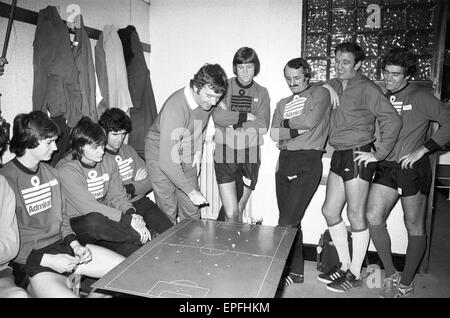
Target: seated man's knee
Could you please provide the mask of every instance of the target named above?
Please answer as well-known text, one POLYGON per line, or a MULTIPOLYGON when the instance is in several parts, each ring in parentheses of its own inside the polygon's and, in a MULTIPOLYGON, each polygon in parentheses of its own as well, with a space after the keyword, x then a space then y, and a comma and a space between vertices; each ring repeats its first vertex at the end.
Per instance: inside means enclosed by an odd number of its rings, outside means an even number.
POLYGON ((31 296, 25 290, 19 287, 13 287, 12 289, 11 287, 10 296, 11 294, 10 298, 28 298, 31 296))
POLYGON ((102 214, 98 212, 92 212, 84 216, 82 226, 83 226, 83 230, 87 232, 92 232, 94 233, 105 224, 108 219, 102 214))
POLYGON ((11 286, 13 287, 0 288, 0 298, 29 298, 30 296, 25 290, 21 288, 16 286, 11 286))

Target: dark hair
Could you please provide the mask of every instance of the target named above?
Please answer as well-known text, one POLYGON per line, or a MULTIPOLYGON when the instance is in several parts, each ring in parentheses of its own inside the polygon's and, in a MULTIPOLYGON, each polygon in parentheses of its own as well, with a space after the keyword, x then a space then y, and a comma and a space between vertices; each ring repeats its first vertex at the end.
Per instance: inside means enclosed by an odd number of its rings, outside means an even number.
POLYGON ((46 114, 40 111, 33 111, 27 114, 22 113, 15 117, 13 125, 13 135, 10 142, 10 151, 16 154, 17 157, 22 157, 25 153, 25 149, 32 149, 36 148, 41 140, 55 137, 60 135, 60 130, 57 124, 50 119, 46 114))
POLYGON ((259 75, 260 67, 260 62, 258 57, 257 54, 253 48, 245 47, 241 47, 235 54, 233 60, 233 72, 236 76, 237 74, 236 64, 242 64, 253 63, 255 68, 254 75, 255 76, 259 75))
POLYGON ((2 157, 7 148, 8 141, 8 137, 6 132, 4 128, 1 125, 0 128, 0 165, 1 167, 2 157))
POLYGON ((219 64, 209 64, 207 63, 199 69, 199 71, 195 74, 193 79, 190 80, 190 86, 191 88, 195 87, 200 90, 203 86, 207 85, 210 88, 216 93, 224 94, 226 91, 228 86, 227 77, 225 72, 219 64))
POLYGON ((106 135, 104 129, 98 123, 94 123, 88 116, 83 116, 74 128, 72 129, 70 137, 70 144, 72 155, 72 159, 80 160, 82 158, 83 152, 82 148, 86 145, 92 145, 94 146, 105 145, 106 141, 106 135))
POLYGON ((309 79, 312 75, 312 71, 310 66, 308 62, 305 59, 301 58, 293 58, 295 59, 291 59, 285 66, 283 70, 287 69, 285 68, 287 67, 292 68, 298 70, 296 69, 302 68, 304 76, 309 79))
POLYGON ((357 44, 352 42, 345 42, 338 44, 335 49, 335 54, 340 51, 341 52, 347 52, 352 53, 355 59, 355 65, 360 61, 361 61, 365 59, 365 54, 363 50, 360 45, 357 44))
POLYGON ((382 62, 382 68, 384 69, 386 65, 392 65, 399 66, 404 68, 404 76, 411 76, 415 74, 417 70, 417 56, 412 52, 404 48, 393 48, 383 57, 382 62))
POLYGON ((132 130, 132 122, 128 115, 122 110, 118 108, 109 108, 104 111, 99 120, 98 123, 105 129, 106 133, 112 132, 116 132, 124 130, 128 133, 132 130))

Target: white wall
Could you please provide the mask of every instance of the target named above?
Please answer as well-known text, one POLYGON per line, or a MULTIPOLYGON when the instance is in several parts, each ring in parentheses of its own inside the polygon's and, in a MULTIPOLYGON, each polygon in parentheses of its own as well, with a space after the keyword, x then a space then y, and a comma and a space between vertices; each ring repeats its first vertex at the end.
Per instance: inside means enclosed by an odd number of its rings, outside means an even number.
MULTIPOLYGON (((150 57, 150 70, 158 111, 167 97, 177 89, 185 85, 205 62, 220 63, 229 77, 233 76, 232 69, 232 60, 235 52, 242 46, 249 46, 255 49, 261 62, 261 72, 255 79, 258 83, 268 88, 271 99, 271 112, 272 114, 278 100, 291 94, 281 73, 285 63, 291 58, 300 56, 301 40, 301 18, 302 0, 152 0, 150 8, 150 40, 152 47, 152 53, 150 57)), ((262 151, 262 163, 259 174, 259 180, 255 191, 252 195, 252 204, 253 216, 262 215, 266 225, 276 225, 278 220, 278 211, 275 194, 274 173, 278 151, 267 134, 262 151)))
MULTIPOLYGON (((258 54, 261 62, 261 72, 256 78, 257 82, 268 88, 271 99, 271 114, 278 100, 291 94, 285 82, 282 71, 285 64, 291 58, 301 56, 302 0, 151 0, 150 13, 150 42, 152 46, 152 53, 150 57, 150 70, 158 111, 162 106, 165 100, 177 89, 185 85, 202 64, 206 62, 221 64, 229 77, 233 76, 232 69, 232 58, 237 49, 243 46, 253 47, 258 54)), ((262 216, 266 225, 276 225, 278 221, 278 209, 276 201, 274 173, 279 151, 266 134, 265 143, 262 147, 262 162, 259 174, 259 180, 251 199, 252 217, 262 216)), ((321 208, 325 195, 325 186, 321 184, 308 209, 302 223, 305 243, 316 244, 327 226, 321 212, 321 208)), ((392 238, 392 250, 397 253, 404 253, 406 249, 406 231, 403 224, 401 207, 398 203, 388 221, 388 229, 392 238)), ((324 159, 324 176, 328 173, 330 157, 324 159)), ((209 134, 214 132, 210 121, 209 134)), ((344 209, 343 218, 349 224, 344 209)), ((375 250, 372 244, 370 249, 375 250)))
MULTIPOLYGON (((32 111, 33 65, 33 43, 36 26, 30 24, 14 21, 7 53, 7 59, 10 63, 5 66, 5 74, 0 77, 0 93, 2 93, 2 116, 12 125, 13 119, 18 113, 32 111)), ((37 12, 49 5, 59 6, 60 15, 65 21, 71 12, 66 12, 70 4, 79 5, 86 26, 101 30, 105 24, 113 24, 119 29, 131 24, 136 26, 141 42, 149 43, 149 29, 148 25, 149 5, 141 0, 134 0, 128 1, 118 0, 17 0, 17 6, 37 12)), ((0 42, 3 47, 8 20, 0 17, 0 42)), ((4 157, 4 162, 8 161, 12 156, 7 152, 4 157)), ((96 40, 91 40, 91 46, 94 54, 96 40)), ((102 99, 97 89, 97 100, 102 99)), ((145 53, 146 59, 149 60, 149 54, 145 53)), ((10 4, 11 0, 1 1, 10 4)))

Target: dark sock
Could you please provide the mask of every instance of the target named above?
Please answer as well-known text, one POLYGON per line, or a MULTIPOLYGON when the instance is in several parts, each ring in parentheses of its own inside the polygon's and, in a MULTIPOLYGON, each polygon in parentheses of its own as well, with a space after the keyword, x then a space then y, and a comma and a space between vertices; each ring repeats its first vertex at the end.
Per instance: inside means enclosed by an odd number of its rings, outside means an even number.
POLYGON ((369 225, 370 236, 380 258, 383 264, 385 271, 385 277, 389 277, 396 272, 393 262, 391 251, 391 241, 385 223, 378 225, 369 225))
POLYGON ((420 263, 426 247, 426 235, 420 236, 408 236, 408 243, 406 255, 405 266, 402 273, 400 282, 402 285, 409 286, 411 283, 416 273, 418 267, 420 263))

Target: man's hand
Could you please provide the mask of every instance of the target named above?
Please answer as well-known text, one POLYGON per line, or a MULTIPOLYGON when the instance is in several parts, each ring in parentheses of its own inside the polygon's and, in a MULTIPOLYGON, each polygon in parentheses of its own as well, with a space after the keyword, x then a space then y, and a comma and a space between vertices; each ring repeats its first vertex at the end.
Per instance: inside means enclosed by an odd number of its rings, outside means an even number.
POLYGON ((44 254, 41 261, 41 266, 51 268, 57 272, 60 273, 68 272, 72 272, 79 263, 79 259, 68 254, 44 254))
POLYGON ((339 105, 339 97, 336 91, 328 84, 324 84, 321 86, 325 88, 329 91, 332 107, 333 105, 333 109, 337 108, 339 105))
POLYGON ((3 75, 4 73, 4 65, 7 64, 8 64, 8 62, 5 58, 1 57, 0 58, 0 75, 3 75))
POLYGON ((354 160, 357 164, 357 165, 364 164, 364 165, 366 168, 368 164, 372 162, 376 162, 378 161, 375 156, 373 152, 355 151, 355 155, 356 153, 357 155, 354 160))
POLYGON ((92 259, 92 254, 89 248, 86 247, 79 244, 73 248, 74 255, 79 258, 79 264, 84 264, 90 262, 92 259))
POLYGON ((134 213, 134 214, 130 215, 132 216, 131 222, 131 226, 134 228, 141 229, 146 227, 146 224, 142 216, 134 213))
POLYGON ((404 169, 408 168, 412 168, 413 164, 425 155, 428 151, 427 147, 421 146, 420 148, 400 158, 401 168, 404 169))
POLYGON ((192 167, 196 166, 197 170, 197 177, 200 174, 201 168, 202 155, 202 151, 197 151, 194 155, 192 166, 192 167))
POLYGON ((188 194, 188 196, 193 204, 197 206, 200 206, 209 204, 205 197, 204 197, 202 193, 194 189, 193 191, 188 194))
POLYGON ((135 174, 134 181, 137 182, 146 179, 148 175, 148 170, 144 167, 142 168, 141 168, 136 171, 136 176, 135 174))

